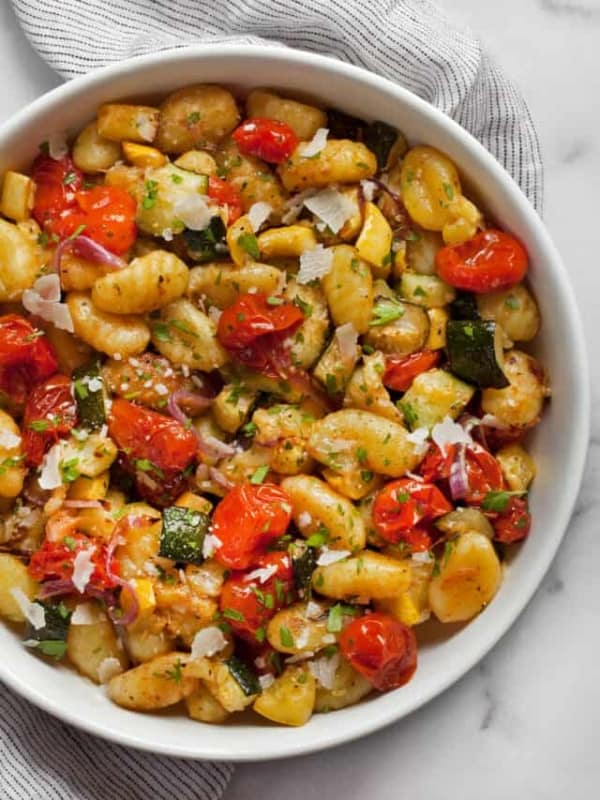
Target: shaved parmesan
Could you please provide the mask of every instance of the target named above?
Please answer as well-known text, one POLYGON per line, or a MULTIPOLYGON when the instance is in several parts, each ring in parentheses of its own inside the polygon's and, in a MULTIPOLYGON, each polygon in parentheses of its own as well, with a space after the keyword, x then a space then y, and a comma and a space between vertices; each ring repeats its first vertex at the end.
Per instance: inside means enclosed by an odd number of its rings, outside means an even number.
POLYGON ((378 188, 376 183, 372 181, 364 179, 360 183, 361 189, 364 197, 367 202, 372 202, 374 197, 375 192, 378 188))
POLYGON ((488 427, 495 428, 502 430, 507 428, 508 426, 500 421, 497 417, 491 414, 487 413, 479 420, 480 424, 488 427))
POLYGON ((314 601, 310 600, 307 604, 305 613, 307 618, 313 620, 319 619, 323 615, 325 611, 324 607, 314 601))
POLYGON ((38 481, 40 488, 46 490, 52 490, 62 485, 62 477, 60 469, 60 463, 62 455, 62 450, 61 443, 58 442, 47 452, 43 459, 39 476, 38 481))
POLYGON ((326 547, 324 547, 321 552, 317 561, 317 566, 327 566, 347 558, 351 555, 351 551, 345 550, 330 550, 326 547))
POLYGON ((263 691, 269 688, 273 684, 275 679, 273 675, 269 673, 260 676, 258 678, 260 686, 263 691))
POLYGON ((219 538, 211 534, 207 534, 204 538, 203 542, 202 553, 203 557, 207 559, 211 558, 216 550, 223 545, 219 538))
POLYGON ((330 657, 323 656, 308 663, 309 669, 319 684, 324 688, 328 690, 333 689, 335 677, 340 664, 340 656, 338 652, 330 657))
POLYGON ((322 151, 326 144, 329 132, 329 129, 323 128, 319 128, 316 132, 311 140, 305 144, 301 145, 300 154, 303 158, 312 158, 322 151))
POLYGON ((73 565, 72 583, 79 593, 83 594, 95 569, 95 565, 91 561, 96 548, 92 546, 88 549, 79 551, 75 557, 73 565))
POLYGON ((8 430, 4 429, 0 431, 0 447, 8 449, 12 449, 18 447, 21 443, 21 438, 19 435, 15 434, 8 430))
POLYGON ((207 228, 213 215, 207 204, 205 197, 198 194, 188 194, 183 197, 177 199, 173 206, 175 215, 178 219, 182 221, 189 230, 203 230, 207 228))
POLYGON ((432 554, 428 551, 419 551, 421 552, 416 552, 412 554, 411 558, 414 562, 422 564, 426 564, 432 562, 434 559, 432 554))
POLYGON ((295 654, 295 655, 291 656, 285 660, 285 664, 291 664, 299 662, 304 661, 314 656, 314 651, 305 651, 305 652, 295 654))
POLYGON ((103 388, 103 383, 102 378, 96 377, 84 376, 88 379, 87 382, 87 386, 90 392, 94 393, 99 391, 103 388))
POLYGON ((222 631, 217 626, 210 626, 201 630, 196 633, 192 642, 191 651, 192 659, 197 659, 205 657, 211 657, 225 648, 228 642, 222 631))
POLYGON ((447 446, 462 443, 467 444, 472 444, 472 439, 469 433, 466 432, 461 425, 455 422, 447 415, 442 422, 433 426, 432 430, 431 437, 435 444, 445 453, 447 446))
POLYGON ((295 280, 300 284, 305 284, 319 278, 323 277, 331 271, 333 260, 333 253, 331 249, 325 249, 322 244, 318 244, 314 249, 305 251, 300 257, 300 268, 295 280))
POLYGON ((305 199, 316 194, 317 190, 313 188, 310 188, 296 194, 286 201, 283 207, 285 211, 281 218, 282 222, 286 225, 293 223, 298 217, 302 210, 305 199))
POLYGON ((277 565, 270 565, 263 568, 259 568, 249 573, 244 577, 244 581, 246 582, 254 580, 259 580, 260 583, 263 584, 273 576, 277 571, 277 565))
POLYGON ((335 189, 328 188, 321 191, 304 201, 304 206, 321 219, 331 230, 335 234, 342 228, 345 223, 356 211, 356 205, 352 200, 335 189))
POLYGON ((45 611, 42 605, 31 601, 19 587, 10 588, 10 592, 26 620, 31 624, 34 629, 39 630, 43 628, 46 624, 45 611))
POLYGON ((174 241, 173 240, 174 236, 173 231, 171 228, 166 228, 162 230, 161 235, 164 240, 168 242, 174 241))
POLYGON ((298 517, 298 524, 301 528, 305 528, 309 526, 312 522, 312 517, 310 513, 306 511, 302 511, 298 517))
POLYGON ((339 347, 341 360, 346 364, 353 363, 356 357, 356 350, 358 339, 358 333, 353 324, 350 322, 337 327, 335 331, 335 337, 339 347))
POLYGON ((89 602, 77 604, 70 620, 71 625, 79 626, 96 624, 106 620, 106 616, 100 608, 95 603, 89 602))
POLYGON ((98 667, 98 678, 101 684, 106 684, 114 677, 124 671, 123 668, 119 660, 114 657, 107 657, 101 661, 98 667))
POLYGON ((26 310, 33 314, 38 316, 45 320, 53 323, 55 327, 70 332, 75 332, 70 312, 66 304, 60 303, 61 292, 59 275, 55 273, 49 275, 45 275, 37 279, 32 288, 23 291, 22 303, 26 310))
POLYGON ((156 134, 156 124, 150 116, 140 115, 136 123, 136 127, 141 137, 147 142, 152 142, 156 134))
POLYGON ((51 134, 48 138, 48 155, 54 160, 59 160, 68 154, 69 150, 66 139, 66 136, 64 132, 58 132, 51 134))
POLYGON ((257 233, 262 225, 269 217, 273 210, 272 206, 269 203, 260 201, 253 204, 248 211, 247 214, 254 233, 257 233))
POLYGON ((413 443, 419 448, 424 448, 429 437, 429 431, 426 427, 421 427, 416 429, 407 435, 407 440, 413 443))

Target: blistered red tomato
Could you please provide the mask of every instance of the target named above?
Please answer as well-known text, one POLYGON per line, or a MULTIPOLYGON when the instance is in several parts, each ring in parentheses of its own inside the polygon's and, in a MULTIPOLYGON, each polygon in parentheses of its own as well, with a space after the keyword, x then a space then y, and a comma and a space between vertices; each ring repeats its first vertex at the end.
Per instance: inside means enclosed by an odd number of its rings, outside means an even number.
POLYGON ((341 651, 355 669, 371 682, 374 687, 380 691, 385 691, 399 687, 407 683, 415 672, 417 664, 417 642, 413 630, 389 615, 381 613, 372 613, 353 620, 341 633, 339 641, 341 651))
POLYGON ((415 378, 420 374, 432 368, 438 363, 440 356, 439 351, 422 351, 406 356, 386 356, 383 380, 384 385, 396 391, 403 392, 407 391, 415 378))
POLYGON ((274 363, 275 358, 284 361, 282 348, 284 340, 294 332, 305 319, 301 310, 293 304, 276 297, 270 297, 263 293, 240 295, 233 305, 223 311, 219 319, 217 334, 219 341, 236 359, 250 368, 272 377, 279 377, 278 367, 274 363))
POLYGON ((526 499, 517 497, 511 497, 505 510, 499 514, 493 522, 495 537, 498 541, 507 544, 515 543, 524 539, 528 536, 531 526, 531 517, 526 499))
POLYGON ((135 241, 137 230, 135 223, 136 201, 122 188, 110 186, 95 186, 87 190, 83 189, 83 173, 77 169, 69 156, 56 160, 41 154, 34 163, 32 173, 36 186, 32 215, 44 230, 63 239, 73 235, 78 230, 112 252, 120 255, 129 249, 135 241))
POLYGON ((27 401, 23 419, 23 440, 27 466, 40 466, 44 455, 50 446, 69 433, 77 423, 77 410, 71 391, 71 379, 66 376, 57 374, 34 388, 27 401))
POLYGON ((208 196, 220 206, 226 207, 228 216, 228 225, 232 224, 242 215, 242 205, 240 195, 236 188, 226 181, 216 176, 210 176, 208 186, 208 196))
POLYGON ((286 492, 277 485, 270 483, 256 485, 245 483, 233 488, 218 504, 213 515, 212 533, 221 543, 215 551, 215 559, 224 566, 233 569, 245 569, 255 566, 271 541, 285 533, 291 518, 291 501, 286 492))
POLYGON ((54 349, 42 331, 36 328, 24 318, 14 313, 0 317, 0 390, 6 393, 15 404, 22 404, 34 386, 55 373, 58 367, 58 363, 54 349))
MULTIPOLYGON (((469 503, 480 504, 489 491, 498 491, 504 488, 504 479, 500 465, 496 458, 485 448, 474 442, 466 446, 464 465, 467 485, 464 500, 469 503)), ((453 463, 456 459, 457 445, 447 445, 443 452, 437 445, 432 444, 426 456, 419 467, 419 473, 428 481, 436 481, 449 479, 453 463)))
POLYGON ((118 584, 114 577, 118 572, 118 564, 115 562, 110 564, 110 574, 108 570, 108 556, 107 545, 97 540, 91 541, 88 537, 81 533, 74 531, 67 534, 59 540, 53 540, 46 538, 39 549, 32 555, 28 567, 29 575, 39 582, 54 580, 70 580, 73 575, 75 559, 80 552, 92 549, 91 562, 94 568, 86 588, 102 591, 115 588, 118 584))
POLYGON ((406 478, 389 482, 376 496, 372 510, 372 514, 375 530, 384 540, 393 543, 404 542, 416 551, 429 549, 433 543, 427 529, 427 524, 439 517, 451 511, 453 507, 442 493, 434 484, 406 478))
POLYGON ((519 241, 512 236, 499 230, 489 229, 478 234, 463 244, 443 247, 436 254, 436 269, 439 276, 445 281, 456 288, 477 293, 485 293, 510 287, 523 279, 528 268, 528 259, 526 251, 519 241))
POLYGON ((232 137, 235 141, 241 153, 257 157, 270 163, 281 164, 289 158, 299 143, 298 138, 293 130, 287 123, 277 120, 262 118, 253 118, 244 122, 233 132, 232 137))
POLYGON ((231 627, 234 633, 251 642, 263 642, 266 633, 265 626, 277 611, 289 603, 293 597, 294 582, 291 558, 286 552, 277 551, 257 557, 256 568, 249 572, 233 572, 223 585, 220 601, 220 608, 223 618, 231 627))
POLYGON ((186 472, 193 464, 197 451, 197 441, 193 432, 187 429, 178 421, 146 408, 136 405, 121 398, 113 400, 108 424, 109 434, 122 452, 122 460, 126 468, 135 475, 137 488, 141 495, 155 504, 165 505, 172 501, 183 489, 187 481, 186 472))

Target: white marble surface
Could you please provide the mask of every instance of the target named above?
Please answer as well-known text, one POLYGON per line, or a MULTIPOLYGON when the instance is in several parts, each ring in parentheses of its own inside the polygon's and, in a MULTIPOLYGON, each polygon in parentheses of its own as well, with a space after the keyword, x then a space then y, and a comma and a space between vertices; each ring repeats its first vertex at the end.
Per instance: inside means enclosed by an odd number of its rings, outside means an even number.
MULTIPOLYGON (((600 795, 600 760, 596 754, 600 714, 600 639, 597 626, 600 613, 600 534, 596 522, 600 504, 600 413, 596 405, 587 476, 572 523, 552 569, 525 613, 486 659, 449 691, 409 718, 362 741, 321 754, 276 763, 239 766, 225 800, 302 800, 317 795, 337 800, 344 798, 442 800, 592 800, 600 795)), ((489 48, 524 91, 540 133, 546 166, 545 219, 571 274, 585 324, 592 363, 594 401, 600 401, 600 368, 596 355, 600 338, 594 324, 600 287, 598 200, 600 189, 600 73, 597 62, 600 39, 600 0, 505 0, 500 4, 478 0, 440 0, 445 7, 477 30, 489 48)), ((1 120, 59 81, 30 48, 18 29, 7 0, 0 0, 0 74, 2 78, 1 120)))

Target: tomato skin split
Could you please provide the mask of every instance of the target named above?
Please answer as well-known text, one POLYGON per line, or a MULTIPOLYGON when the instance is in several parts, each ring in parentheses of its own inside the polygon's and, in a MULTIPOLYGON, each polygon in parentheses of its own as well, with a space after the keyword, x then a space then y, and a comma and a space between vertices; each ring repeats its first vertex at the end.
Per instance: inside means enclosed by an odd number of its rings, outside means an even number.
POLYGON ((508 506, 505 511, 499 514, 493 522, 495 533, 494 539, 504 544, 512 544, 523 540, 529 535, 531 527, 531 515, 528 508, 528 504, 526 499, 517 497, 511 497, 508 506))
POLYGON ((415 378, 420 374, 434 367, 440 359, 440 355, 439 351, 422 351, 403 357, 390 355, 386 357, 386 368, 383 377, 383 382, 385 386, 399 392, 403 392, 407 391, 415 378))
POLYGON ((255 485, 246 482, 233 488, 219 503, 214 512, 211 532, 221 543, 215 551, 215 559, 224 566, 231 569, 242 570, 258 565, 270 542, 285 533, 290 522, 292 506, 289 495, 277 485, 270 483, 255 485))
POLYGON ((390 482, 378 492, 373 505, 372 515, 376 532, 386 541, 395 544, 401 541, 410 546, 413 551, 429 550, 433 543, 432 537, 428 531, 428 523, 452 510, 453 506, 434 484, 405 478, 390 482))
POLYGON ((54 374, 58 367, 58 362, 54 349, 42 331, 36 328, 25 318, 16 314, 8 314, 0 318, 0 390, 6 393, 15 404, 20 405, 24 403, 32 389, 39 383, 54 374))
POLYGON ((245 121, 233 132, 232 136, 242 154, 257 157, 269 163, 281 164, 289 158, 297 146, 299 141, 293 130, 287 123, 276 120, 263 118, 254 118, 245 121))
MULTIPOLYGON (((468 489, 464 499, 467 503, 477 505, 481 503, 488 492, 503 490, 505 483, 499 462, 488 450, 478 443, 474 442, 465 447, 465 464, 467 477, 468 489)), ((434 482, 448 480, 456 452, 456 445, 448 445, 443 453, 436 444, 431 444, 429 450, 418 469, 419 474, 427 481, 434 482)))
POLYGON ((375 612, 355 619, 342 631, 339 642, 341 651, 355 669, 371 682, 375 688, 382 692, 402 686, 410 680, 417 667, 417 641, 412 628, 383 613, 375 612))
POLYGON ((439 277, 456 288, 477 293, 485 293, 507 288, 521 281, 527 272, 528 258, 526 251, 519 241, 510 235, 501 231, 490 229, 478 234, 463 244, 443 247, 436 254, 436 269, 439 277))
POLYGON ((47 450, 61 438, 67 436, 77 424, 77 409, 71 391, 71 378, 58 374, 34 388, 27 401, 23 419, 23 439, 27 466, 36 467, 40 465, 47 450))

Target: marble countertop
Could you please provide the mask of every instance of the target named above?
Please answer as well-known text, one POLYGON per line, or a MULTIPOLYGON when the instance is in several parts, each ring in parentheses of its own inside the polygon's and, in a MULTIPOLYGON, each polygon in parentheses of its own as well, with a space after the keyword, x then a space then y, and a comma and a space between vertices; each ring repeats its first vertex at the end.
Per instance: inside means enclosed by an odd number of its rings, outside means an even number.
MULTIPOLYGON (((304 800, 314 793, 332 799, 367 797, 377 800, 395 800, 399 796, 413 800, 518 800, 591 799, 598 796, 600 765, 595 741, 600 723, 599 638, 598 634, 600 537, 596 522, 600 506, 600 413, 596 404, 587 473, 574 516, 557 558, 527 610, 486 659, 447 692, 410 717, 359 742, 311 756, 267 764, 239 765, 225 800, 304 800)), ((545 220, 570 272, 585 325, 590 353, 594 354, 600 338, 594 324, 600 288, 598 202, 600 187, 600 72, 597 61, 600 38, 600 0, 506 0, 500 5, 474 0, 438 0, 478 32, 490 50, 524 92, 540 134, 546 168, 545 220)), ((27 45, 6 0, 0 1, 0 73, 4 77, 0 121, 60 81, 27 45)), ((594 401, 600 401, 600 360, 591 358, 594 401)))

